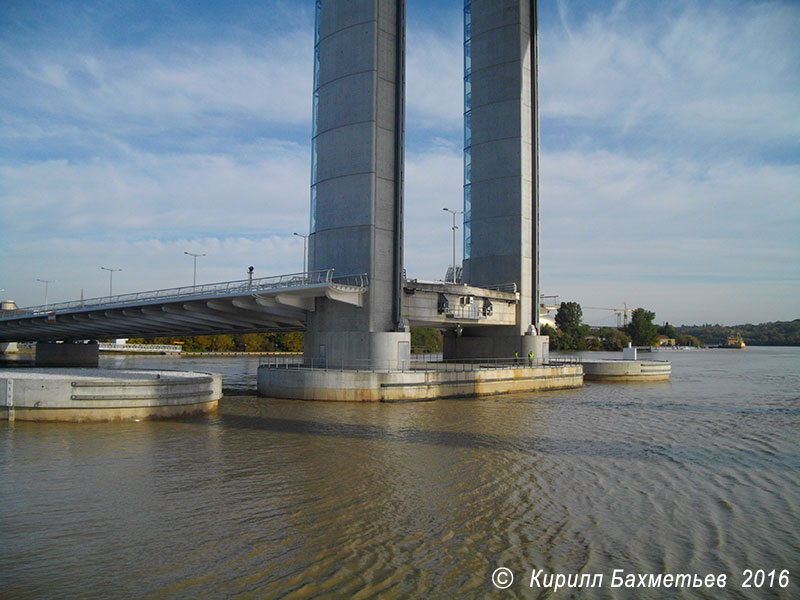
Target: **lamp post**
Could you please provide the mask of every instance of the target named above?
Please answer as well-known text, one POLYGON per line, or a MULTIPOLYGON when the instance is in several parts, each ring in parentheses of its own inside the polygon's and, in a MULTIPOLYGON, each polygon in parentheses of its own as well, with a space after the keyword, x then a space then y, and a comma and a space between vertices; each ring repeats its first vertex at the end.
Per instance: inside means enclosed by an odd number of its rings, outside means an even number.
POLYGON ((113 272, 118 272, 123 270, 121 269, 109 268, 100 266, 101 270, 104 270, 109 271, 110 275, 109 293, 109 297, 113 296, 113 272))
POLYGON ((307 266, 307 241, 309 236, 294 232, 293 235, 297 236, 302 237, 304 242, 303 261, 303 274, 305 275, 307 271, 306 264, 307 266))
POLYGON ((194 262, 193 275, 193 287, 196 287, 196 272, 197 258, 207 256, 203 253, 198 253, 184 252, 184 254, 193 257, 194 262))
POLYGON ((458 211, 447 208, 443 208, 443 211, 450 212, 453 216, 453 223, 452 227, 453 237, 453 252, 452 273, 453 283, 456 283, 456 232, 457 228, 456 221, 456 215, 460 214, 464 215, 464 211, 458 211))
POLYGON ((37 281, 45 284, 45 292, 44 307, 45 311, 47 310, 48 298, 48 289, 49 283, 55 282, 55 280, 50 280, 38 279, 37 277, 37 281))

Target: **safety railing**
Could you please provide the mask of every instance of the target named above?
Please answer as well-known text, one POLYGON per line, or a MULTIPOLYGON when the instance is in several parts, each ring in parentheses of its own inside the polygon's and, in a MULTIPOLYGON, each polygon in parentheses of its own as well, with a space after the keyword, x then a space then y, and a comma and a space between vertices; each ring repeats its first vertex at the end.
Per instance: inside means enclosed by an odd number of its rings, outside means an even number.
POLYGON ((253 294, 282 289, 291 289, 317 285, 325 285, 365 289, 368 285, 367 274, 350 275, 338 277, 334 275, 334 269, 323 270, 267 277, 179 287, 86 299, 16 309, 0 315, 0 319, 16 319, 22 317, 45 315, 52 312, 122 306, 169 300, 185 299, 243 294, 253 294))
POLYGON ((497 284, 489 285, 485 285, 477 286, 482 288, 501 292, 512 293, 516 293, 518 290, 519 292, 517 284, 512 282, 512 283, 497 284))
POLYGON ((118 352, 141 353, 175 354, 179 354, 183 351, 181 345, 159 344, 153 344, 107 343, 101 342, 98 349, 103 352, 118 352))
POLYGON ((440 353, 436 361, 436 355, 411 355, 411 360, 388 360, 354 359, 341 364, 324 359, 310 359, 303 357, 261 357, 260 366, 269 368, 295 370, 358 371, 390 372, 399 371, 409 371, 462 372, 489 369, 513 369, 523 367, 562 366, 568 364, 580 364, 576 362, 570 363, 564 361, 553 362, 549 360, 542 364, 524 357, 511 358, 462 359, 442 360, 440 353))
MULTIPOLYGON (((605 362, 621 362, 623 361, 630 362, 630 359, 611 357, 600 357, 596 358, 589 356, 555 355, 551 354, 548 359, 548 363, 553 365, 564 364, 582 364, 586 362, 590 363, 605 362)), ((648 362, 665 363, 670 361, 663 359, 643 358, 639 357, 634 361, 639 362, 648 362)))
POLYGON ((572 355, 556 355, 550 354, 548 359, 548 363, 552 365, 568 365, 579 364, 583 361, 580 356, 572 355))

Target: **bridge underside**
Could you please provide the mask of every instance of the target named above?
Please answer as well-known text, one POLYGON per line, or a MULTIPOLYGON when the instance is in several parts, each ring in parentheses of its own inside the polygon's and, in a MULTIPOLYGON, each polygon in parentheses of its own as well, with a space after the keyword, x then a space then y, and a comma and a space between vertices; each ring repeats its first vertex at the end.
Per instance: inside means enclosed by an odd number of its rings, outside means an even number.
POLYGON ((327 298, 333 301, 360 306, 366 286, 344 285, 328 281, 310 282, 302 280, 294 285, 283 285, 273 289, 260 289, 251 282, 243 282, 240 287, 253 288, 224 293, 186 295, 176 298, 158 298, 135 302, 121 297, 122 301, 106 303, 95 306, 74 306, 67 308, 10 311, 0 318, 0 341, 43 341, 97 339, 128 337, 149 337, 299 331, 305 330, 308 313, 314 310, 316 298, 327 298))
MULTIPOLYGON (((267 332, 305 331, 309 314, 324 302, 343 303, 360 307, 368 288, 366 281, 357 286, 321 280, 310 283, 304 279, 272 289, 239 290, 223 294, 218 293, 166 298, 151 298, 139 301, 126 296, 110 302, 88 301, 71 303, 67 306, 10 311, 0 317, 0 341, 61 341, 131 337, 161 337, 185 335, 207 335, 267 332)), ((411 326, 458 330, 464 327, 499 326, 514 326, 517 318, 518 296, 513 285, 492 289, 438 282, 423 282, 413 280, 404 282, 402 306, 403 316, 411 326)), ((249 282, 233 282, 246 287, 249 282)))

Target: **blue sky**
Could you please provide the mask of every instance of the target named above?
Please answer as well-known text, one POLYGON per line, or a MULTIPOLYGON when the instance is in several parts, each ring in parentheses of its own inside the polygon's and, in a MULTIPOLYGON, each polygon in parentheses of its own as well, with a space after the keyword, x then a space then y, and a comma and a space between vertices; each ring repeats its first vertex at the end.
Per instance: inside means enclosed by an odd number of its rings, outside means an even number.
MULTIPOLYGON (((313 0, 265 0, 258 2, 49 2, 0 0, 0 290, 21 305, 42 304, 46 278, 50 302, 108 294, 108 274, 101 266, 124 269, 113 276, 115 294, 191 284, 192 260, 184 251, 208 254, 197 261, 199 283, 244 278, 249 264, 260 277, 302 270, 303 243, 291 234, 308 228, 313 26, 313 0)), ((737 1, 596 1, 540 0, 542 291, 590 307, 645 306, 663 323, 732 323, 800 319, 800 21, 800 2, 737 1)), ((451 257, 450 217, 440 209, 462 204, 462 2, 408 0, 406 199, 406 267, 410 277, 442 279, 451 257)), ((614 324, 613 312, 584 310, 589 323, 614 324)))

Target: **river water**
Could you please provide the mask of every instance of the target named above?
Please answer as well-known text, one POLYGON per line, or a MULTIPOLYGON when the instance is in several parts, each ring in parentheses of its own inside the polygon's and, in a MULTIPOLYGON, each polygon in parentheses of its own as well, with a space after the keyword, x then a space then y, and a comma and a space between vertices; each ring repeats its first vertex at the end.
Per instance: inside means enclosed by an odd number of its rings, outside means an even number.
POLYGON ((280 401, 247 395, 255 386, 256 359, 104 358, 102 366, 207 370, 222 372, 228 393, 214 416, 177 421, 87 424, 0 423, 0 598, 645 598, 800 598, 800 351, 797 347, 733 350, 677 351, 653 355, 673 361, 672 382, 646 385, 589 384, 578 390, 402 404, 342 404, 280 401), (725 576, 726 587, 675 588, 663 586, 631 589, 611 586, 615 575, 683 574, 725 576), (585 587, 552 591, 558 573, 585 587), (746 568, 755 572, 746 589, 746 568))

